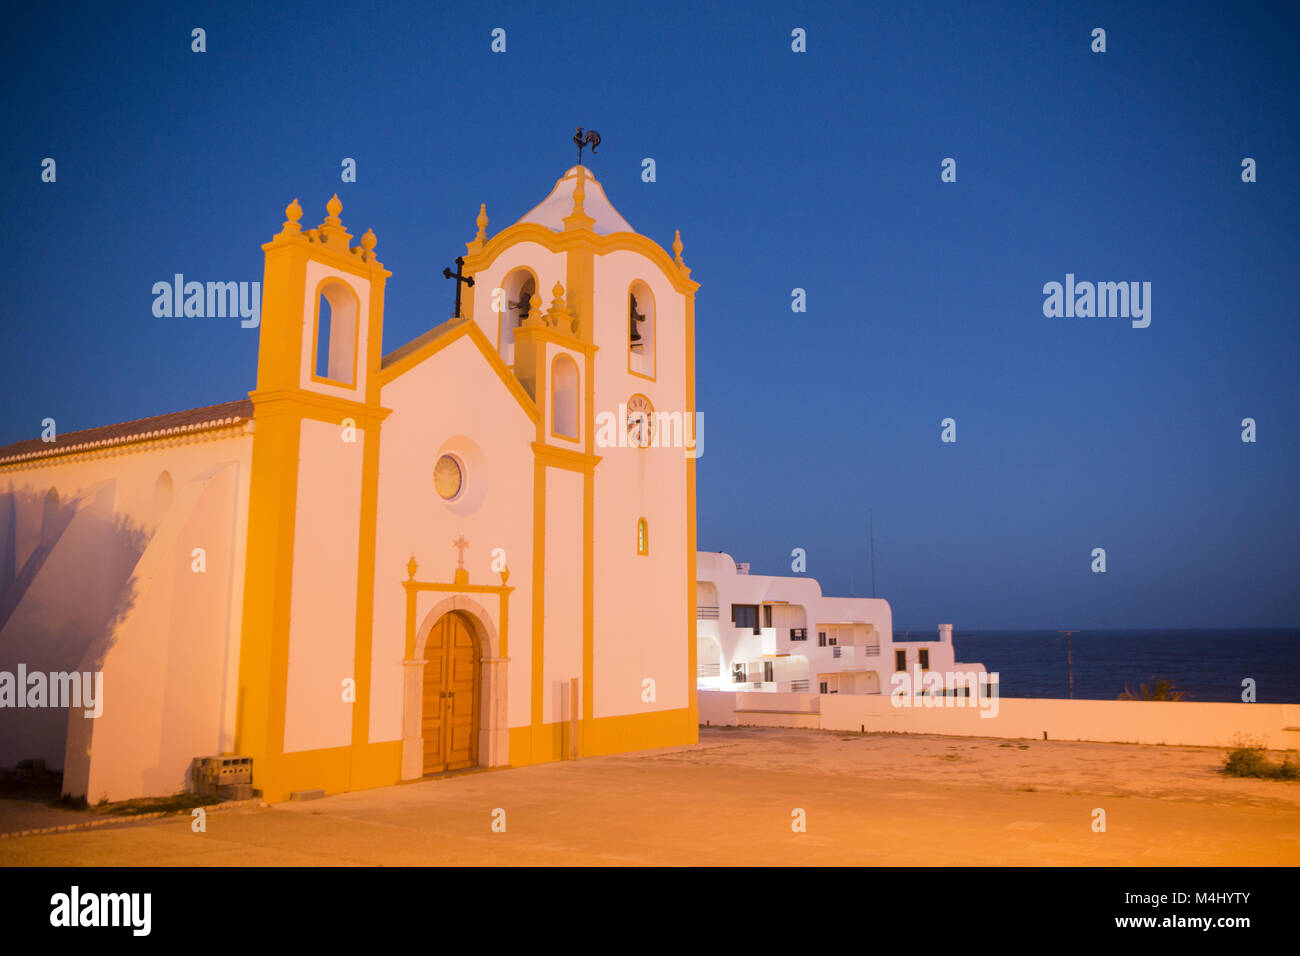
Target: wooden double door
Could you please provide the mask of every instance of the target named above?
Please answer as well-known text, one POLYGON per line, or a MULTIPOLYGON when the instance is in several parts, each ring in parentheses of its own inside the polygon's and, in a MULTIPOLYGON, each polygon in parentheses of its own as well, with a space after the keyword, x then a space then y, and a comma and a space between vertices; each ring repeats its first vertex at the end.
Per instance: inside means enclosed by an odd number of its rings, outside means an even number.
POLYGON ((424 658, 422 708, 423 773, 427 774, 475 766, 477 762, 480 684, 480 663, 478 643, 468 621, 457 611, 446 613, 435 623, 427 639, 424 658))

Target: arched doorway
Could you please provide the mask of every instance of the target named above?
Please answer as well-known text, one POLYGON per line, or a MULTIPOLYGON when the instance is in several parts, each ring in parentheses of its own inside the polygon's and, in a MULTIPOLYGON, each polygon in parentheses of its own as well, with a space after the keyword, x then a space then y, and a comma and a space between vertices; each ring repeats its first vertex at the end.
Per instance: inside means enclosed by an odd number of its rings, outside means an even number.
POLYGON ((471 623, 461 611, 448 611, 434 623, 425 641, 421 717, 421 734, 423 741, 423 774, 477 766, 480 713, 480 656, 478 642, 471 623))

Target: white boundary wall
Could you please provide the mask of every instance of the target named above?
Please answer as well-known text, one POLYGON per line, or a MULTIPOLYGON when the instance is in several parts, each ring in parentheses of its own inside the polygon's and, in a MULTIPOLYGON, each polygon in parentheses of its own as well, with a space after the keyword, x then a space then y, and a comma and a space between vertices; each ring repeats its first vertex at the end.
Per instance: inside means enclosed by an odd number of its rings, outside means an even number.
POLYGON ((1171 702, 998 698, 996 711, 969 707, 893 707, 888 695, 779 695, 790 721, 774 724, 772 713, 748 715, 745 710, 763 707, 751 698, 779 696, 699 690, 699 720, 717 725, 809 726, 808 713, 820 711, 820 730, 885 732, 1027 739, 1068 740, 1225 747, 1248 743, 1276 750, 1300 749, 1300 705, 1251 703, 1171 702))

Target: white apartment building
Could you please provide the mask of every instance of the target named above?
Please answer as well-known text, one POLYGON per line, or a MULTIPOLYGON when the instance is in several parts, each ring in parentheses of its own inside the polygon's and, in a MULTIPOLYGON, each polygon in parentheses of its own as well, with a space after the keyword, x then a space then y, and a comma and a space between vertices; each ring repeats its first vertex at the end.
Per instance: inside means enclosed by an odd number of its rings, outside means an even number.
POLYGON ((936 640, 894 640, 890 603, 882 599, 823 596, 819 582, 811 577, 751 575, 748 564, 738 562, 724 552, 697 552, 697 687, 710 690, 867 694, 890 693, 891 678, 898 672, 917 673, 984 672, 984 665, 955 662, 951 624, 940 624, 936 640))

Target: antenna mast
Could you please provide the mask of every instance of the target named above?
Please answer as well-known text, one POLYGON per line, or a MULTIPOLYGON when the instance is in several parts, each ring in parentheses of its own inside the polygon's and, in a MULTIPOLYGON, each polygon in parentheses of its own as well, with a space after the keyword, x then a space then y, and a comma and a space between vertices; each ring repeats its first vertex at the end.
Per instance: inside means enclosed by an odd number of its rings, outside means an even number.
POLYGON ((874 524, 873 511, 869 508, 870 532, 871 577, 872 583, 872 597, 876 599, 875 563, 874 562, 874 524))

